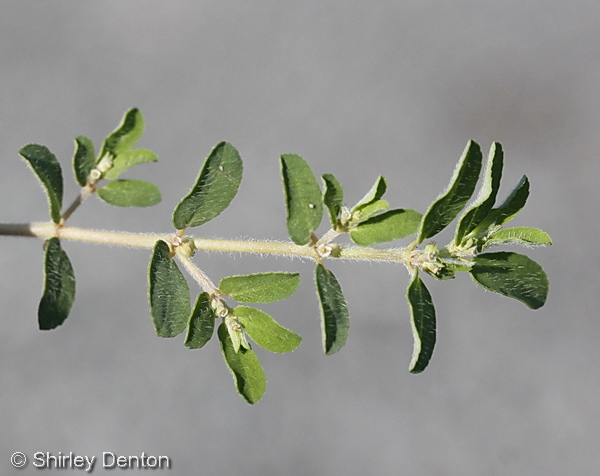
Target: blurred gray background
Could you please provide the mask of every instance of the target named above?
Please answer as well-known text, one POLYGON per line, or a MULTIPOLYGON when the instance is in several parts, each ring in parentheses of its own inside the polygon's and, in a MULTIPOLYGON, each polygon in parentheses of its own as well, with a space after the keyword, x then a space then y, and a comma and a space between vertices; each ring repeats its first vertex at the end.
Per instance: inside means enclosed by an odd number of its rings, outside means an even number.
POLYGON ((219 140, 231 141, 245 158, 245 175, 238 197, 221 217, 193 232, 197 236, 287 240, 278 158, 284 151, 302 154, 317 174, 334 173, 344 185, 349 205, 361 197, 380 173, 388 179, 391 205, 423 211, 447 183, 468 138, 476 139, 486 151, 493 140, 502 142, 506 156, 503 197, 525 173, 533 185, 528 205, 513 223, 542 228, 555 239, 552 248, 524 251, 543 265, 552 280, 548 305, 537 311, 475 286, 466 275, 442 284, 427 278, 438 312, 438 343, 430 367, 420 376, 407 373, 413 341, 404 294, 409 277, 403 267, 383 264, 331 263, 349 301, 352 323, 348 346, 332 357, 322 355, 318 307, 312 282, 313 264, 296 260, 199 253, 195 261, 216 281, 229 274, 274 270, 300 270, 304 279, 300 291, 286 302, 263 307, 305 338, 293 355, 259 354, 269 380, 265 398, 253 408, 237 395, 215 340, 198 352, 185 349, 182 337, 170 340, 155 337, 146 301, 147 251, 65 242, 78 278, 77 300, 68 321, 56 331, 37 331, 37 308, 42 286, 42 242, 0 237, 1 358, 0 469, 3 474, 38 474, 31 465, 19 472, 10 466, 11 453, 45 451, 100 456, 105 450, 120 455, 168 455, 173 465, 170 474, 327 475, 598 475, 600 435, 600 345, 597 238, 600 131, 600 8, 597 1, 511 0, 502 2, 444 1, 191 1, 119 0, 98 2, 6 0, 0 5, 0 222, 47 221, 46 198, 17 151, 31 141, 48 146, 62 162, 66 181, 65 202, 77 193, 70 169, 74 137, 83 133, 99 144, 131 106, 139 107, 146 118, 146 134, 138 145, 157 151, 160 162, 133 169, 128 177, 155 180, 163 189, 164 203, 147 210, 112 209, 93 198, 72 217, 70 225, 106 229, 169 232, 171 209, 191 186, 205 156, 219 140))

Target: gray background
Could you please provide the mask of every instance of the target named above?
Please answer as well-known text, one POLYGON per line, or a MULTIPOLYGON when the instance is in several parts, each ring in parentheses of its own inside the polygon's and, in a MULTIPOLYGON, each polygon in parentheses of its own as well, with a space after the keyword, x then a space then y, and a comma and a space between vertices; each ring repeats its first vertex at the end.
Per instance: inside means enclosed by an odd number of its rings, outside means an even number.
MULTIPOLYGON (((0 310, 3 337, 1 349, 0 470, 11 475, 11 453, 45 451, 100 456, 105 450, 121 455, 168 455, 174 464, 170 474, 589 475, 598 473, 600 325, 598 321, 597 191, 600 112, 600 9, 595 1, 512 0, 501 2, 450 1, 298 2, 278 1, 3 1, 0 6, 0 222, 47 220, 45 196, 16 151, 30 141, 47 145, 61 160, 67 180, 66 202, 77 193, 70 170, 74 136, 89 135, 98 145, 129 107, 138 106, 146 116, 146 133, 139 145, 157 151, 161 162, 139 168, 129 177, 154 179, 163 189, 163 204, 144 210, 111 209, 92 198, 71 220, 73 226, 140 231, 170 231, 170 211, 191 185, 206 154, 220 139, 233 142, 245 158, 245 178, 233 206, 195 235, 287 239, 278 158, 285 151, 304 155, 316 174, 334 173, 344 185, 349 203, 359 199, 380 173, 389 180, 388 200, 395 206, 423 210, 445 186, 468 138, 476 139, 486 150, 494 139, 503 143, 506 155, 503 195, 526 173, 533 184, 529 203, 514 224, 540 227, 553 236, 554 246, 526 252, 542 264, 552 280, 548 305, 537 311, 477 287, 465 276, 443 284, 427 280, 438 311, 438 344, 429 369, 418 377, 408 373, 412 340, 404 292, 409 277, 401 265, 332 263, 349 301, 352 319, 350 341, 341 353, 326 358, 321 351, 319 315, 308 261, 199 253, 195 261, 216 281, 229 274, 273 270, 300 270, 304 278, 300 291, 286 303, 263 306, 304 337, 303 345, 290 356, 259 353, 269 379, 266 396, 253 408, 237 396, 215 340, 200 352, 187 350, 180 339, 159 339, 154 335, 145 298, 148 252, 65 242, 78 278, 78 297, 68 322, 53 332, 37 331, 36 312, 42 285, 42 242, 1 237, 0 310)), ((37 474, 32 466, 14 474, 37 474)))

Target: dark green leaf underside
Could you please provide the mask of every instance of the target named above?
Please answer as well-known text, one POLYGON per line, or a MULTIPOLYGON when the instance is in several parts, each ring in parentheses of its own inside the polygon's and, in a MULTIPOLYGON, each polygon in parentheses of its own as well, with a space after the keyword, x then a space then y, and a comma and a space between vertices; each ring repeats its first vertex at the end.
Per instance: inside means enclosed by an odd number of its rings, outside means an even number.
POLYGON ((266 377, 259 361, 253 350, 240 347, 236 353, 225 324, 221 324, 218 329, 218 334, 224 359, 233 376, 235 384, 239 394, 250 404, 256 404, 262 397, 266 388, 266 377))
POLYGON ((83 187, 87 184, 87 180, 91 171, 95 166, 96 159, 93 144, 91 140, 84 136, 78 136, 75 140, 75 150, 73 158, 73 171, 77 183, 83 187))
POLYGON ((409 367, 410 373, 420 373, 426 368, 432 356, 436 340, 436 319, 435 310, 431 296, 425 285, 418 275, 418 270, 416 270, 407 290, 407 298, 411 311, 411 325, 413 333, 414 345, 412 359, 409 367))
POLYGON ((418 240, 419 244, 424 240, 435 235, 444 229, 448 224, 452 222, 464 207, 472 195, 476 187, 482 163, 482 154, 479 146, 475 141, 470 141, 467 145, 456 167, 452 178, 446 191, 437 199, 431 205, 423 217, 418 240))
MULTIPOLYGON (((529 193, 529 189, 530 185, 527 177, 523 176, 507 198, 496 208, 491 211, 490 216, 490 221, 492 226, 500 226, 507 223, 525 206, 529 193)), ((487 224, 487 220, 483 223, 487 224)))
POLYGON ((128 150, 135 145, 135 144, 143 134, 144 128, 144 122, 142 114, 136 107, 126 112, 120 124, 117 129, 107 136, 104 141, 99 158, 100 160, 107 154, 114 157, 128 150))
POLYGON ((347 305, 343 295, 341 287, 334 274, 329 270, 325 268, 322 264, 317 264, 315 272, 315 280, 322 313, 322 321, 323 343, 325 354, 329 355, 339 351, 344 345, 347 339, 349 328, 349 315, 347 305))
POLYGON ((496 252, 494 253, 484 253, 477 256, 473 259, 474 265, 470 272, 474 280, 483 287, 494 292, 519 300, 532 309, 538 309, 545 304, 549 289, 549 284, 547 276, 540 265, 525 255, 511 252, 496 252))
POLYGON ((487 161, 481 188, 475 201, 462 216, 457 227, 457 231, 455 239, 456 243, 460 244, 463 238, 478 226, 488 214, 495 202, 500 185, 503 166, 503 153, 501 145, 496 142, 492 145, 487 161))
POLYGON ((337 225, 338 220, 343 202, 343 190, 341 185, 337 179, 331 174, 324 174, 322 177, 324 187, 323 194, 323 202, 328 209, 331 223, 334 229, 337 225))
POLYGON ((47 147, 35 144, 31 144, 22 148, 19 152, 21 156, 25 159, 41 182, 46 192, 49 203, 51 219, 56 223, 60 222, 63 194, 63 181, 61 167, 55 156, 51 153, 47 147))
POLYGON ((44 272, 45 276, 44 283, 44 291, 39 305, 38 316, 39 328, 42 330, 47 330, 55 328, 63 323, 68 316, 73 304, 75 297, 75 278, 73 269, 70 260, 62 248, 57 238, 51 238, 46 242, 45 249, 44 272))
POLYGON ((282 154, 281 159, 281 167, 287 210, 287 218, 286 222, 289 236, 297 245, 305 245, 310 241, 312 233, 317 229, 321 222, 323 212, 321 191, 310 167, 302 157, 294 154, 282 154))
POLYGON ((188 194, 176 207, 173 214, 173 224, 178 230, 189 226, 193 227, 202 225, 222 213, 229 205, 237 193, 242 178, 243 168, 242 160, 237 150, 230 143, 222 142, 215 146, 205 161, 195 184, 188 194))
POLYGON ((163 337, 174 337, 182 332, 188 323, 190 312, 190 297, 189 288, 186 280, 173 259, 169 257, 170 249, 166 242, 159 240, 154 247, 149 268, 149 300, 152 319, 158 336, 163 337))
POLYGON ((191 349, 197 349, 203 347, 211 338, 214 332, 215 320, 215 316, 211 304, 210 294, 203 292, 199 294, 189 320, 187 333, 185 341, 185 345, 191 349))

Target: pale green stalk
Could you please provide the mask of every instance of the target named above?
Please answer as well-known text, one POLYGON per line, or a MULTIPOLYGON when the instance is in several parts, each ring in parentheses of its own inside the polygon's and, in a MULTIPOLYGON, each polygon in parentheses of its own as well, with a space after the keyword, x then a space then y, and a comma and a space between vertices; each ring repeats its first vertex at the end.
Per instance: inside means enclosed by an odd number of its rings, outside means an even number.
MULTIPOLYGON (((121 232, 93 230, 67 226, 59 226, 52 222, 35 222, 23 224, 0 224, 0 235, 35 237, 45 239, 56 237, 61 239, 129 247, 152 249, 157 240, 163 240, 169 243, 173 240, 174 234, 161 234, 121 232)), ((322 259, 313 246, 302 246, 289 242, 242 240, 230 240, 199 238, 189 238, 195 249, 209 251, 250 253, 261 254, 274 254, 312 259, 318 261, 322 259)), ((339 244, 339 252, 329 257, 333 258, 410 263, 410 251, 405 249, 379 249, 352 247, 345 247, 339 244)))

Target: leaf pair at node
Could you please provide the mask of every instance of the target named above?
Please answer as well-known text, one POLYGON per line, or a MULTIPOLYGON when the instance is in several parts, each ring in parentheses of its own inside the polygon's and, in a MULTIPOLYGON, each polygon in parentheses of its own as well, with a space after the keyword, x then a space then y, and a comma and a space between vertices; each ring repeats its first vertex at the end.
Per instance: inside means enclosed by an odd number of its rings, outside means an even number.
POLYGON ((413 277, 407 290, 407 297, 411 311, 414 347, 410 371, 416 373, 423 371, 430 360, 436 340, 435 311, 430 293, 419 276, 419 269, 439 279, 454 278, 455 272, 464 271, 470 273, 474 281, 487 289, 518 300, 531 308, 536 309, 544 305, 548 292, 548 279, 541 266, 526 256, 512 252, 480 253, 492 245, 515 243, 531 245, 550 245, 552 240, 546 233, 534 228, 520 227, 501 230, 502 226, 514 217, 524 206, 529 192, 529 183, 525 175, 505 200, 498 207, 494 208, 503 168, 503 152, 500 143, 494 143, 491 147, 479 192, 473 203, 467 207, 467 203, 475 191, 481 171, 483 159, 479 145, 471 140, 467 145, 445 192, 432 203, 422 218, 415 246, 438 234, 463 212, 458 221, 453 241, 440 251, 434 243, 429 243, 423 252, 414 251, 413 277))
MULTIPOLYGON (((96 159, 94 152, 94 147, 90 139, 81 135, 74 140, 76 145, 73 161, 73 169, 76 182, 82 187, 93 186, 102 200, 111 205, 127 207, 145 207, 155 205, 161 201, 161 193, 153 183, 137 180, 115 180, 126 170, 135 165, 147 162, 155 162, 157 158, 156 154, 148 150, 140 149, 131 150, 131 148, 143 133, 143 119, 141 113, 135 108, 126 113, 121 125, 105 139, 101 152, 96 159), (112 180, 104 187, 94 187, 100 179, 112 180)), ((36 144, 29 144, 18 151, 40 180, 48 198, 51 218, 54 223, 61 223, 61 212, 63 204, 63 178, 61 166, 55 156, 47 147, 36 144)))
MULTIPOLYGON (((76 182, 83 187, 95 186, 96 182, 102 178, 114 180, 105 186, 97 189, 99 197, 111 205, 126 206, 149 206, 158 203, 161 198, 160 193, 155 185, 137 180, 115 180, 122 172, 139 163, 156 161, 156 154, 146 150, 130 150, 143 132, 143 119, 141 113, 135 108, 126 113, 121 125, 105 139, 101 154, 96 159, 92 142, 86 137, 80 136, 75 139, 76 147, 73 159, 73 168, 76 182)), ((38 311, 39 328, 43 330, 52 329, 62 324, 68 316, 75 298, 75 278, 72 265, 58 238, 52 238, 45 243, 44 274, 44 288, 38 311)), ((70 213, 62 214, 64 186, 62 169, 55 155, 45 145, 29 144, 20 149, 19 153, 39 179, 48 199, 51 221, 60 226, 70 213)))
POLYGON ((149 267, 149 298, 151 314, 157 334, 162 337, 175 337, 187 329, 185 344, 190 349, 201 348, 212 338, 217 317, 223 318, 218 334, 225 360, 232 373, 239 392, 248 402, 255 403, 262 395, 266 379, 257 357, 246 339, 245 333, 258 345, 269 351, 278 353, 291 352, 301 343, 301 337, 278 323, 268 314, 257 308, 241 305, 230 309, 221 299, 226 296, 243 303, 267 303, 287 298, 295 292, 301 282, 298 273, 276 272, 224 277, 219 284, 219 295, 211 295, 205 291, 198 295, 194 308, 190 310, 190 291, 186 280, 172 256, 171 249, 166 242, 160 240, 155 244, 149 267))
POLYGON ((131 179, 119 179, 122 173, 136 165, 157 161, 157 156, 154 152, 144 149, 131 149, 143 134, 144 124, 143 116, 139 110, 135 108, 127 112, 118 128, 105 138, 99 154, 96 158, 92 141, 84 136, 78 136, 75 140, 76 147, 73 159, 73 168, 76 181, 83 187, 94 184, 101 179, 110 180, 108 184, 97 188, 97 193, 100 199, 113 206, 128 207, 148 207, 158 204, 161 200, 161 194, 157 186, 149 182, 131 179))
POLYGON ((380 176, 369 192, 350 210, 343 206, 344 198, 343 189, 339 181, 331 174, 322 175, 323 189, 322 192, 310 167, 301 156, 293 154, 282 154, 281 159, 281 167, 287 212, 287 227, 290 238, 298 245, 310 244, 314 232, 321 224, 323 212, 323 204, 327 208, 333 230, 340 232, 349 232, 350 239, 359 246, 368 246, 403 238, 416 233, 421 219, 421 213, 408 209, 389 210, 389 203, 381 198, 387 189, 387 183, 384 177, 380 176))
POLYGON ((441 277, 453 277, 452 266, 458 262, 458 270, 466 269, 477 283, 492 291, 514 298, 535 309, 541 307, 546 299, 548 291, 548 280, 538 264, 526 256, 511 252, 480 253, 492 246, 506 244, 548 245, 552 243, 548 234, 536 228, 522 227, 502 229, 525 205, 529 192, 529 182, 525 175, 501 204, 494 207, 500 184, 503 168, 503 151, 500 143, 494 143, 490 150, 479 193, 472 204, 466 208, 467 201, 471 198, 478 181, 483 159, 479 145, 470 140, 457 166, 450 184, 445 193, 434 202, 423 217, 419 235, 419 242, 438 233, 462 212, 457 225, 453 241, 440 254, 440 264, 448 272, 441 277), (511 284, 519 281, 533 283, 526 292, 511 284), (461 260, 465 268, 460 267, 461 260))
MULTIPOLYGON (((333 174, 322 175, 323 188, 322 192, 310 167, 303 158, 295 154, 282 154, 281 159, 281 168, 287 213, 286 223, 290 238, 298 245, 313 245, 317 240, 314 233, 321 224, 324 206, 328 211, 332 229, 338 233, 348 233, 351 240, 359 246, 370 246, 375 244, 397 240, 417 233, 422 215, 414 210, 404 209, 389 210, 389 203, 382 198, 387 188, 387 182, 381 175, 364 197, 350 210, 344 206, 344 193, 341 184, 333 174)), ((346 344, 349 328, 349 316, 347 304, 340 285, 335 275, 321 263, 317 263, 315 271, 315 282, 321 310, 323 347, 327 356, 339 351, 346 344)))
MULTIPOLYGON (((244 333, 259 346, 271 352, 286 353, 295 350, 300 344, 302 340, 299 335, 281 325, 267 313, 254 307, 239 305, 230 310, 219 328, 218 335, 225 361, 233 376, 238 392, 250 404, 256 403, 262 396, 265 390, 266 378, 257 356, 245 338, 244 333)), ((284 299, 294 294, 300 283, 300 276, 296 273, 274 272, 232 276, 223 278, 219 285, 219 291, 240 302, 265 303, 284 299)))

